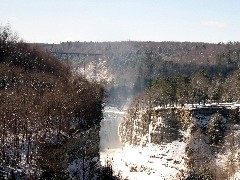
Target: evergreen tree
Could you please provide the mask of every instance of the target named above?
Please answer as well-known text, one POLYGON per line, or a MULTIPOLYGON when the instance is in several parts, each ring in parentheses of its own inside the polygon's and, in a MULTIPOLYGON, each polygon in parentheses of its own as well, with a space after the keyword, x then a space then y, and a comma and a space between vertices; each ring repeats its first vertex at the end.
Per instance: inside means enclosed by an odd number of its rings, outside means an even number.
POLYGON ((210 140, 210 142, 214 145, 219 145, 217 144, 222 143, 225 135, 226 129, 226 124, 223 117, 219 114, 221 113, 216 113, 211 119, 211 120, 208 125, 207 128, 207 135, 209 136, 210 140))

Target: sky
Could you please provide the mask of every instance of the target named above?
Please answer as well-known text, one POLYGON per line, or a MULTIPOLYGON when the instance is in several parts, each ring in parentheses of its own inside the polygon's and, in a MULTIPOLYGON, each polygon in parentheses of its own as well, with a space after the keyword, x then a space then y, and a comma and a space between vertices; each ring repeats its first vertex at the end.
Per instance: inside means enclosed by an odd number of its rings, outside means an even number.
POLYGON ((213 43, 235 41, 240 41, 240 0, 1 0, 0 7, 0 21, 1 27, 9 23, 11 28, 18 33, 19 37, 28 42, 51 43, 58 43, 68 41, 158 41, 177 41, 206 42, 213 43))

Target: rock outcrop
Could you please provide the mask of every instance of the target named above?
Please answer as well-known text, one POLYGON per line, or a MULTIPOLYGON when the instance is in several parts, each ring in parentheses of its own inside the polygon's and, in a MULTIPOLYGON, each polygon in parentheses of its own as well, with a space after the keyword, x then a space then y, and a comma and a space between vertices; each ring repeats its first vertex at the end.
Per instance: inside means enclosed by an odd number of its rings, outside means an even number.
MULTIPOLYGON (((240 168, 240 143, 239 139, 240 131, 240 125, 239 121, 240 117, 240 112, 238 108, 230 108, 222 106, 205 106, 197 108, 189 108, 183 107, 175 108, 153 108, 144 110, 130 109, 127 115, 123 119, 119 127, 119 133, 122 143, 139 147, 148 147, 150 144, 160 146, 168 147, 167 144, 171 145, 177 142, 182 142, 185 150, 182 156, 184 161, 178 174, 187 178, 200 178, 217 179, 221 177, 228 179, 235 177, 240 168)), ((166 155, 168 155, 169 150, 166 150, 166 155)), ((164 159, 163 154, 160 158, 164 159)))

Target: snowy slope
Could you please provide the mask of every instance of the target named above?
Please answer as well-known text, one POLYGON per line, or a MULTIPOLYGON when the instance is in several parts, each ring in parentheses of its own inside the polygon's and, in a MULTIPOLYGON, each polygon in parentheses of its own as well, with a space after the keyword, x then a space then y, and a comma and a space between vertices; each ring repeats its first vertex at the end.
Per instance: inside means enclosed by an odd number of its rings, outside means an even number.
MULTIPOLYGON (((195 168, 210 168, 210 171, 214 173, 216 177, 223 177, 226 179, 240 179, 239 175, 240 155, 240 126, 235 124, 228 127, 229 131, 221 148, 221 152, 213 152, 209 143, 209 138, 203 131, 203 130, 211 120, 212 116, 206 116, 199 114, 193 117, 187 129, 183 130, 179 130, 183 137, 179 140, 175 140, 169 143, 164 143, 156 144, 147 142, 144 146, 140 145, 135 146, 127 143, 125 145, 114 148, 104 148, 100 154, 102 164, 104 165, 107 161, 111 161, 116 174, 121 173, 122 177, 130 180, 153 179, 164 179, 169 180, 185 178, 194 170, 197 174, 202 172, 195 168), (230 163, 231 159, 234 160, 232 164, 230 163), (234 138, 234 143, 229 143, 233 140, 234 138)), ((113 136, 112 132, 116 133, 121 116, 117 116, 122 112, 114 108, 106 108, 105 113, 105 122, 109 122, 101 125, 103 129, 108 129, 102 138, 107 139, 107 144, 116 143, 116 136, 113 136), (113 122, 117 120, 117 124, 113 122)), ((227 119, 223 118, 226 124, 227 119)), ((132 127, 124 127, 128 129, 132 127)))
POLYGON ((121 173, 123 178, 132 179, 176 179, 177 177, 181 177, 181 172, 184 168, 184 153, 186 144, 184 142, 174 141, 171 143, 167 143, 159 145, 151 143, 147 144, 145 147, 129 145, 121 146, 114 148, 109 148, 111 144, 115 145, 116 141, 116 137, 112 134, 117 131, 119 123, 119 119, 122 116, 116 116, 122 113, 119 110, 112 108, 107 107, 105 111, 105 118, 102 123, 100 132, 102 153, 100 151, 100 156, 103 166, 107 161, 111 162, 116 173, 116 174, 121 173), (118 123, 114 123, 115 120, 118 123), (105 131, 106 128, 109 131, 105 131), (103 147, 107 147, 104 149, 103 147), (116 126, 112 125, 115 124, 116 126))

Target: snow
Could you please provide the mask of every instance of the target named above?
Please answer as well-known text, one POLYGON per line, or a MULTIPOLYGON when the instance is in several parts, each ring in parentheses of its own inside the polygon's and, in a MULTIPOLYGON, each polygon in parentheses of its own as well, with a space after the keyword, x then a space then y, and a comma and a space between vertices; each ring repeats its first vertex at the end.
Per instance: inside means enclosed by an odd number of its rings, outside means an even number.
MULTIPOLYGON (((210 122, 212 115, 207 116, 200 114, 195 114, 192 123, 187 130, 180 130, 180 132, 183 136, 184 141, 173 141, 170 143, 166 143, 158 144, 148 143, 143 146, 142 145, 136 146, 125 144, 125 147, 120 144, 114 147, 110 145, 120 141, 117 133, 119 124, 124 113, 113 107, 105 107, 105 118, 101 126, 101 131, 105 133, 100 134, 101 142, 105 141, 104 147, 100 153, 101 164, 105 165, 107 161, 112 163, 113 169, 116 174, 121 174, 123 178, 131 180, 160 179, 164 179, 168 180, 179 179, 186 176, 189 170, 186 164, 192 159, 199 159, 199 161, 194 161, 194 166, 200 166, 203 160, 211 163, 211 167, 216 167, 218 175, 225 172, 229 163, 229 159, 233 158, 235 162, 239 161, 240 148, 239 150, 240 124, 233 124, 230 129, 234 131, 235 146, 228 145, 229 140, 233 137, 231 132, 227 137, 223 146, 226 146, 227 151, 223 153, 212 153, 208 137, 202 133, 202 127, 205 127, 210 122), (186 153, 186 149, 191 149, 192 155, 186 153), (234 147, 234 152, 227 150, 234 147)), ((186 105, 183 107, 176 107, 179 108, 195 108, 224 107, 233 109, 237 108, 239 104, 235 103, 221 103, 219 104, 206 104, 205 106, 196 104, 192 105, 186 105)), ((240 173, 235 171, 228 177, 232 180, 240 179, 240 173)), ((162 119, 158 117, 157 123, 161 123, 162 119)), ((150 130, 148 131, 152 131, 151 123, 149 126, 150 130)), ((155 107, 155 109, 161 109, 162 107, 155 107)), ((225 123, 227 121, 224 117, 225 123)), ((168 108, 172 107, 164 107, 168 108)))
POLYGON ((239 180, 240 178, 239 164, 240 160, 240 130, 235 128, 240 126, 238 125, 234 124, 236 125, 231 125, 231 127, 228 127, 231 129, 231 133, 228 134, 225 138, 225 143, 223 144, 224 150, 223 152, 217 154, 217 156, 215 160, 215 162, 217 166, 218 171, 222 171, 227 172, 229 176, 232 176, 228 179, 233 180, 239 180))
POLYGON ((179 105, 175 106, 177 105, 172 106, 168 105, 164 107, 162 106, 157 106, 152 109, 157 110, 169 108, 182 108, 190 110, 194 109, 203 108, 207 108, 211 107, 212 108, 217 107, 215 108, 224 107, 228 109, 234 109, 240 107, 240 103, 236 102, 225 102, 223 103, 214 103, 198 104, 197 103, 191 104, 185 104, 182 106, 179 105))
POLYGON ((230 180, 239 180, 240 178, 240 172, 236 172, 233 177, 230 178, 230 180))
POLYGON ((153 179, 178 179, 178 177, 181 177, 180 170, 184 169, 184 162, 185 148, 186 144, 184 142, 174 141, 171 143, 167 143, 159 145, 151 143, 147 143, 145 147, 129 145, 122 146, 121 144, 115 145, 116 142, 119 141, 119 137, 114 136, 114 132, 116 136, 116 134, 121 118, 124 113, 115 108, 111 107, 105 107, 105 119, 101 122, 100 139, 100 150, 101 148, 100 156, 101 164, 106 165, 107 161, 110 161, 116 174, 121 173, 122 177, 130 180, 153 179), (115 144, 114 148, 110 148, 114 146, 115 144))
POLYGON ((110 106, 109 106, 105 107, 105 108, 104 112, 107 113, 121 114, 125 114, 125 112, 119 110, 118 108, 110 106))
POLYGON ((116 149, 110 149, 101 154, 102 163, 104 166, 105 162, 104 159, 108 159, 112 162, 113 168, 116 172, 121 172, 122 178, 127 178, 131 180, 152 179, 175 179, 181 175, 179 170, 184 169, 184 157, 183 157, 185 149, 185 143, 177 141, 173 141, 172 143, 164 144, 163 145, 149 144, 145 147, 126 145, 125 147, 116 149))
POLYGON ((77 74, 83 74, 88 80, 93 81, 91 80, 100 82, 102 81, 111 82, 114 78, 113 74, 110 71, 106 61, 102 59, 99 59, 98 63, 97 63, 93 61, 91 62, 87 65, 86 63, 86 67, 82 66, 82 67, 77 68, 77 74))

